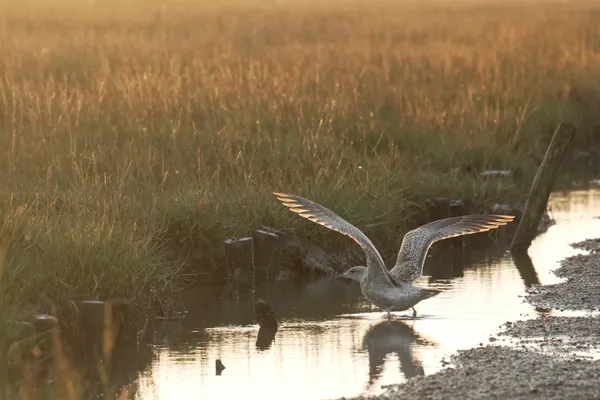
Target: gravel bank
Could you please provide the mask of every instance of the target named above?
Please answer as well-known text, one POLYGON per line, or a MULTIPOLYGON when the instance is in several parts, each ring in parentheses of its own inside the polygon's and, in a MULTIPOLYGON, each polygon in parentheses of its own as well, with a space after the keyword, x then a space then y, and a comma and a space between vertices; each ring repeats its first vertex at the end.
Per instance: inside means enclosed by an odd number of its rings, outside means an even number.
MULTIPOLYGON (((430 399, 458 398, 463 399, 600 399, 600 360, 593 360, 591 354, 600 354, 600 317, 590 315, 585 317, 542 316, 535 319, 505 323, 498 332, 499 340, 492 345, 457 352, 451 359, 454 366, 431 375, 411 379, 404 384, 388 386, 381 395, 372 397, 360 397, 355 399, 397 400, 409 398, 430 399), (499 344, 505 341, 511 342, 511 348, 499 344)), ((528 302, 545 308, 579 310, 600 310, 600 240, 588 240, 572 246, 590 251, 590 255, 579 255, 564 260, 556 273, 567 281, 554 285, 533 287, 525 298, 528 302)))
POLYGON ((448 369, 429 376, 411 379, 405 384, 388 387, 383 394, 369 399, 450 399, 558 399, 575 398, 580 399, 600 397, 600 361, 572 360, 564 361, 534 352, 495 346, 488 346, 459 352, 451 358, 458 368, 448 369))
POLYGON ((544 354, 569 358, 578 357, 591 359, 600 354, 599 348, 600 340, 600 317, 572 317, 542 316, 536 319, 514 322, 508 322, 503 325, 504 330, 500 333, 500 337, 508 337, 512 345, 522 348, 533 349, 544 354))
POLYGON ((554 274, 567 280, 558 284, 532 287, 526 297, 527 301, 536 306, 564 310, 600 310, 600 253, 600 240, 594 239, 575 244, 574 247, 590 251, 590 255, 578 255, 565 259, 554 274))

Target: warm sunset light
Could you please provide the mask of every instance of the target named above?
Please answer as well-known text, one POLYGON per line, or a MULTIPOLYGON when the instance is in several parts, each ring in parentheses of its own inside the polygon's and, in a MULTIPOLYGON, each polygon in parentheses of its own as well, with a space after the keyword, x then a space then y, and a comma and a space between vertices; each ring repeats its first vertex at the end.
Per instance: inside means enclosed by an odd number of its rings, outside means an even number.
POLYGON ((48 399, 355 400, 368 395, 382 400, 419 399, 600 399, 600 321, 600 202, 600 4, 586 1, 540 0, 4 0, 0 2, 0 399, 48 399))
MULTIPOLYGON (((196 342, 192 339, 193 348, 181 353, 159 345, 157 358, 149 372, 140 377, 138 395, 140 399, 160 399, 170 397, 207 399, 244 397, 251 398, 331 399, 358 395, 362 393, 379 394, 381 386, 402 382, 410 375, 409 363, 419 364, 427 375, 442 369, 442 362, 457 350, 489 343, 489 339, 505 321, 537 317, 536 309, 523 301, 524 283, 509 254, 491 263, 482 261, 466 266, 463 277, 452 280, 446 292, 419 307, 424 317, 414 322, 408 317, 403 321, 422 339, 415 340, 392 331, 389 336, 380 336, 371 353, 362 346, 371 327, 385 322, 380 311, 365 313, 366 304, 361 299, 355 299, 355 311, 326 320, 318 321, 282 317, 282 325, 272 346, 268 351, 258 351, 255 346, 257 330, 254 326, 244 327, 223 326, 203 329, 206 333, 196 342), (215 376, 213 362, 220 358, 227 366, 222 376, 215 376), (380 363, 379 369, 370 377, 370 372, 376 363, 380 363)), ((529 252, 542 285, 561 281, 551 273, 562 259, 583 252, 568 245, 596 235, 600 228, 600 190, 584 191, 553 195, 550 205, 557 223, 535 240, 529 252)))

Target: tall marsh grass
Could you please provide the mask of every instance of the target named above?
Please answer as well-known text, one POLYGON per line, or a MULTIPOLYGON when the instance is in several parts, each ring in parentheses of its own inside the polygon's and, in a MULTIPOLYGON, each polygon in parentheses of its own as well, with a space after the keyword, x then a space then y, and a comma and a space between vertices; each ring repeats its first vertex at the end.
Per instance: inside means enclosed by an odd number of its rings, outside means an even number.
POLYGON ((0 6, 0 210, 5 229, 12 237, 0 284, 0 314, 13 317, 23 310, 55 311, 68 299, 129 297, 144 302, 150 294, 172 290, 186 260, 204 264, 215 258, 220 241, 263 224, 311 233, 320 228, 294 217, 272 197, 272 190, 300 193, 329 206, 367 231, 396 241, 429 196, 455 196, 469 201, 473 210, 483 210, 494 202, 520 202, 556 125, 565 119, 589 128, 598 122, 586 94, 600 91, 600 10, 597 6, 547 3, 520 5, 418 5, 408 2, 332 2, 274 6, 256 5, 221 9, 194 2, 49 2, 4 2, 0 6), (489 181, 478 177, 477 172, 490 168, 522 171, 523 180, 489 181))

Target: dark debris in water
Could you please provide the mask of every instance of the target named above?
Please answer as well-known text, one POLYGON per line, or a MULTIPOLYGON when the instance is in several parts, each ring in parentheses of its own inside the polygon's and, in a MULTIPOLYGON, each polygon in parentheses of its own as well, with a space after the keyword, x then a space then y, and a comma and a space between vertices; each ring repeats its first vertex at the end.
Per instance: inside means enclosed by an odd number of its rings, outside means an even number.
POLYGON ((219 376, 220 376, 225 368, 226 368, 220 359, 218 359, 215 361, 215 365, 216 375, 219 376))
POLYGON ((259 350, 267 350, 271 345, 278 330, 278 323, 275 317, 274 311, 269 303, 261 299, 258 299, 255 304, 255 317, 260 327, 259 330, 256 341, 256 345, 259 350))

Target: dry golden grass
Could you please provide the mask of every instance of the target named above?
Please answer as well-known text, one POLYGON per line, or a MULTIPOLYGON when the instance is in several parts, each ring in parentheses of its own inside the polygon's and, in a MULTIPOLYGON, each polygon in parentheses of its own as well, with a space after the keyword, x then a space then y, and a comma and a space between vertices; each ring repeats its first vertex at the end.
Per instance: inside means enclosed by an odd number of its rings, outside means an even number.
POLYGON ((196 260, 211 259, 220 240, 261 224, 296 229, 318 229, 287 212, 272 196, 271 191, 291 191, 323 202, 370 233, 396 238, 427 196, 454 196, 470 200, 477 211, 493 202, 521 200, 548 141, 548 134, 563 119, 585 127, 595 123, 573 98, 573 93, 600 90, 600 7, 580 4, 462 5, 395 3, 312 3, 302 6, 249 6, 224 10, 184 1, 170 3, 125 1, 116 3, 54 0, 46 2, 4 2, 0 12, 0 212, 13 238, 0 288, 0 314, 8 314, 9 305, 32 304, 50 312, 70 298, 125 296, 138 299, 151 290, 168 291, 183 262, 171 251, 194 248, 196 260), (475 172, 488 168, 520 169, 524 175, 523 182, 497 182, 480 180, 475 172))

